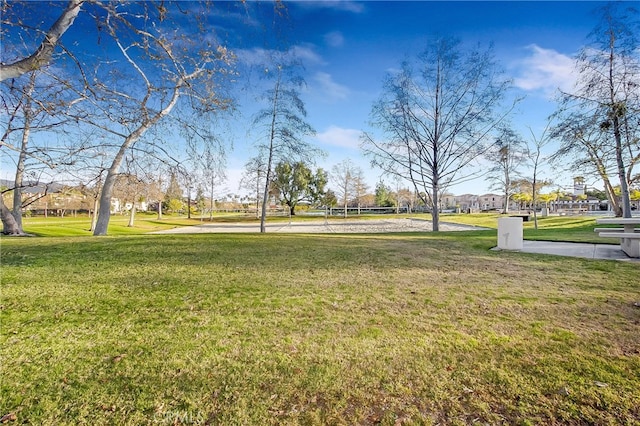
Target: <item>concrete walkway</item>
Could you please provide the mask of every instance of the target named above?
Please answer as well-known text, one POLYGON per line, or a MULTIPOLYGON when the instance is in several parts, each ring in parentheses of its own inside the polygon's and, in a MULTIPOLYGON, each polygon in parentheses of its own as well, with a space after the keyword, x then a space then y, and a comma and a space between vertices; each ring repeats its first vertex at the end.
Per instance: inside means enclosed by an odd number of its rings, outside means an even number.
POLYGON ((557 242, 539 241, 533 241, 523 240, 523 249, 519 252, 530 253, 547 254, 551 255, 575 257, 595 259, 617 260, 640 263, 640 259, 630 258, 622 251, 620 245, 604 244, 580 243, 557 242))

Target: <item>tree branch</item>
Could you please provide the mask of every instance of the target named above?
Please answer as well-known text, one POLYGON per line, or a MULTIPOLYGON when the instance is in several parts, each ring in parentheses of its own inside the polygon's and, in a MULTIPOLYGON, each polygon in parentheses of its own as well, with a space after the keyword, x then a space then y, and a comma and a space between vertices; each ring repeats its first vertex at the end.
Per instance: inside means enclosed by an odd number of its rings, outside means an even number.
POLYGON ((80 11, 81 7, 85 0, 70 0, 65 9, 60 16, 45 35, 44 39, 34 53, 27 57, 10 64, 0 64, 0 81, 12 78, 17 78, 24 74, 42 67, 48 64, 51 60, 55 48, 59 40, 62 36, 73 23, 80 11))

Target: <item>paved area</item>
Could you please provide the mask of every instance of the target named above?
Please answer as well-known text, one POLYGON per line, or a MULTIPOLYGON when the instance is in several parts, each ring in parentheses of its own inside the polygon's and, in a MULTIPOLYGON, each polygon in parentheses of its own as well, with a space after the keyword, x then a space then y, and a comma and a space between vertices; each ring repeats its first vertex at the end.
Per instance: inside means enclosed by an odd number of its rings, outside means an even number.
POLYGON ((530 253, 547 254, 551 255, 599 259, 616 260, 640 263, 640 259, 629 258, 622 250, 620 245, 604 244, 578 243, 535 241, 524 240, 521 252, 530 253))

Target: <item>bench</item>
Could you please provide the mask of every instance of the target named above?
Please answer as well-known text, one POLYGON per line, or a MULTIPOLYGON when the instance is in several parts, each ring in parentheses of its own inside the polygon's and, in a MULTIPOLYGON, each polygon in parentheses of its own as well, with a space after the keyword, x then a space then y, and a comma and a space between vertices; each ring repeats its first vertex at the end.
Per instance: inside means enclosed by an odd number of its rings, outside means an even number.
MULTIPOLYGON (((594 232, 598 233, 603 232, 625 232, 625 228, 594 228, 594 232)), ((635 229, 635 232, 640 232, 640 227, 639 229, 635 229)))
POLYGON ((603 224, 622 225, 624 228, 595 228, 594 231, 597 232, 600 237, 609 238, 619 238, 621 248, 629 257, 640 258, 640 228, 636 228, 636 226, 640 225, 640 218, 604 218, 600 219, 596 219, 596 223, 603 224))

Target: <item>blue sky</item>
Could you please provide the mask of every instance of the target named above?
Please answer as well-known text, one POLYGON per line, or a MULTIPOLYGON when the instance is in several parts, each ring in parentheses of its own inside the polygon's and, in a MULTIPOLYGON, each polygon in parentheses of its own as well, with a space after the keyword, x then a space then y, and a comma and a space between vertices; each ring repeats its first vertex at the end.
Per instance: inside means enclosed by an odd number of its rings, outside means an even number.
MULTIPOLYGON (((303 60, 306 68, 305 78, 308 86, 303 95, 308 111, 308 119, 318 132, 315 142, 329 154, 319 165, 330 171, 332 165, 349 158, 365 170, 372 191, 378 179, 393 184, 381 172, 371 168, 358 147, 360 131, 366 130, 372 103, 379 97, 385 72, 399 67, 402 60, 423 50, 428 39, 435 35, 454 35, 470 46, 480 43, 485 47, 492 43, 497 57, 508 76, 514 80, 514 96, 526 96, 514 112, 512 123, 524 136, 528 136, 529 126, 535 132, 542 131, 548 115, 555 109, 554 95, 559 87, 569 90, 574 79, 572 58, 587 41, 587 36, 596 23, 595 10, 602 2, 459 2, 429 2, 425 1, 397 2, 376 1, 358 2, 338 2, 301 2, 287 3, 291 27, 287 29, 287 41, 303 60)), ((229 161, 229 187, 232 191, 244 162, 243 149, 232 152, 229 161)), ((481 179, 451 189, 456 194, 468 192, 482 193, 489 190, 489 184, 481 179)), ((554 179, 558 185, 571 185, 571 177, 550 173, 545 178, 554 179)), ((240 48, 250 51, 264 49, 264 45, 247 43, 240 48)))
MULTIPOLYGON (((307 87, 302 94, 308 113, 308 120, 317 131, 314 143, 329 154, 316 165, 330 171, 332 166, 348 158, 365 170, 371 192, 380 179, 393 186, 393 182, 371 167, 359 148, 359 134, 368 128, 369 115, 373 102, 379 97, 385 73, 398 68, 405 58, 414 56, 424 49, 429 38, 438 35, 459 37, 464 44, 488 46, 492 42, 497 59, 514 83, 513 96, 525 96, 512 117, 512 123, 525 137, 530 128, 539 133, 544 126, 546 118, 555 108, 554 96, 558 88, 570 89, 574 78, 572 57, 584 46, 597 18, 593 11, 604 3, 589 1, 556 2, 552 1, 523 2, 449 1, 379 1, 285 2, 287 19, 273 27, 273 2, 214 2, 211 33, 228 42, 228 46, 237 52, 240 61, 255 61, 270 50, 292 49, 304 63, 307 87)), ((255 98, 259 93, 255 91, 239 95, 240 113, 233 122, 234 148, 228 155, 227 181, 220 190, 221 194, 242 192, 237 188, 244 164, 255 152, 247 135, 256 105, 255 98)), ((76 46, 87 47, 96 40, 94 36, 86 36, 96 28, 90 19, 80 18, 62 41, 72 49, 76 46)), ((454 194, 488 192, 489 186, 483 179, 450 189, 454 194)), ((553 179, 561 186, 571 186, 571 176, 550 173, 542 178, 553 179)), ((7 162, 3 162, 2 178, 7 178, 7 162)), ((47 8, 42 14, 56 13, 47 8)))

